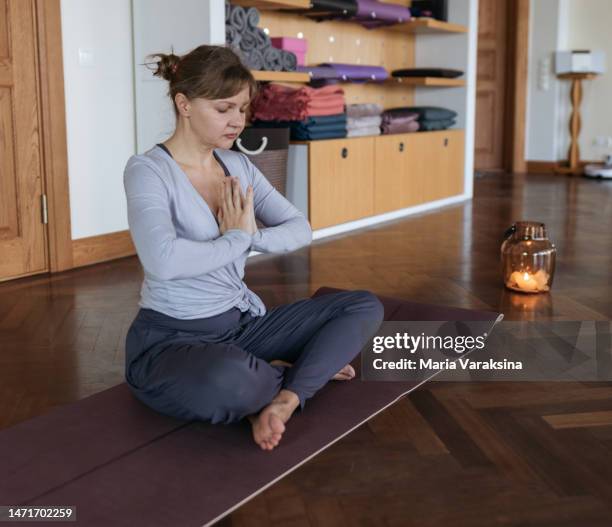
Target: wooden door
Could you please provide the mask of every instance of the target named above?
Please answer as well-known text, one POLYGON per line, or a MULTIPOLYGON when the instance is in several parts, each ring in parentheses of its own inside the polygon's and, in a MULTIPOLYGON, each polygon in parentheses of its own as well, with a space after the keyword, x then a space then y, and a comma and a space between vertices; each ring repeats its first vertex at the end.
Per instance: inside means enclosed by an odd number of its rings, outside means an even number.
POLYGON ((475 170, 504 170, 504 142, 512 138, 504 138, 506 117, 507 53, 508 31, 507 0, 479 0, 476 105, 475 152, 475 170))
POLYGON ((37 95, 37 58, 36 51, 34 10, 32 0, 0 0, 0 280, 42 272, 47 269, 45 246, 45 227, 43 223, 41 206, 42 190, 42 179, 39 128, 39 105, 37 95))
POLYGON ((374 173, 374 137, 330 140, 318 142, 314 141, 309 144, 309 217, 313 230, 343 223, 373 215, 374 173))

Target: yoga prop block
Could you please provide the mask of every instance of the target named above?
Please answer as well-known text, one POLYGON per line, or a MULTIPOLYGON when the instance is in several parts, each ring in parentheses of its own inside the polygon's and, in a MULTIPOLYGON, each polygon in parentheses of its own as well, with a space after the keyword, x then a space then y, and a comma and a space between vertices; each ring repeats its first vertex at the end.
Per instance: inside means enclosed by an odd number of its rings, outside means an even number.
MULTIPOLYGON (((200 526, 214 523, 331 445, 417 387, 418 382, 362 382, 357 378, 347 382, 330 382, 308 401, 303 412, 296 412, 289 422, 280 444, 273 451, 262 451, 252 440, 250 425, 247 420, 231 425, 214 425, 199 421, 180 421, 158 414, 135 399, 125 383, 73 403, 54 409, 48 413, 0 431, 0 452, 4 461, 0 467, 0 503, 14 505, 75 505, 77 520, 70 525, 105 526, 200 526)), ((379 297, 385 306, 385 320, 467 320, 490 321, 492 327, 499 315, 494 313, 419 304, 392 298, 379 297)), ((325 287, 319 289, 313 296, 343 291, 325 287)), ((359 357, 352 363, 358 365, 359 357)))

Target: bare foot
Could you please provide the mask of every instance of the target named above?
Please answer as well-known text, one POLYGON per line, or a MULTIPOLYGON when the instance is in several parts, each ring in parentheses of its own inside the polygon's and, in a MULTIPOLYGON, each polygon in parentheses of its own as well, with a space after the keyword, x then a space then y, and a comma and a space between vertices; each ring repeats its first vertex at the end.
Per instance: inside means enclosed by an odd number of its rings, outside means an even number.
POLYGON ((277 446, 285 429, 285 424, 299 404, 299 399, 296 393, 287 390, 281 390, 268 406, 263 409, 258 415, 247 416, 251 422, 254 440, 263 450, 271 450, 277 446))
MULTIPOLYGON (((349 364, 345 365, 340 371, 333 376, 332 379, 337 380, 350 380, 355 377, 355 371, 353 367, 349 364)), ((273 360, 269 362, 272 365, 280 365, 290 367, 292 366, 292 364, 281 360, 273 360)))
POLYGON ((342 368, 339 372, 332 377, 332 379, 337 380, 350 380, 355 377, 355 371, 353 367, 349 364, 348 364, 342 368))

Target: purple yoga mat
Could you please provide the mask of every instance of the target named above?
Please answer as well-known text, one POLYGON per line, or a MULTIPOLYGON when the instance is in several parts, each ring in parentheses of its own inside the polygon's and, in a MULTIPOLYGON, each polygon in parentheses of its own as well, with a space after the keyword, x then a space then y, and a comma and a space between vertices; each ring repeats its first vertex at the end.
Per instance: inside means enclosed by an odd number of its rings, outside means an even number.
MULTIPOLYGON (((263 451, 253 443, 249 423, 245 421, 230 425, 213 425, 202 422, 183 422, 161 416, 135 400, 125 383, 0 432, 0 449, 6 462, 0 466, 0 503, 7 505, 76 505, 76 524, 90 527, 183 526, 209 525, 243 504, 418 386, 419 382, 362 382, 358 377, 348 382, 330 382, 308 401, 303 413, 297 413, 291 418, 280 445, 272 451, 263 451)), ((419 304, 392 298, 380 297, 385 307, 385 320, 460 320, 485 321, 492 326, 498 317, 497 313, 419 304)), ((333 288, 321 288, 313 296, 341 291, 333 288)), ((359 375, 361 361, 358 355, 352 363, 359 375)))
POLYGON ((366 81, 370 80, 377 81, 383 81, 389 77, 389 74, 385 68, 379 66, 347 64, 339 63, 323 63, 318 66, 332 68, 338 77, 345 81, 366 81))
POLYGON ((360 21, 372 21, 389 24, 400 23, 408 21, 411 16, 410 9, 404 6, 393 4, 379 2, 375 0, 358 0, 358 7, 357 14, 354 18, 360 21))
POLYGON ((297 66, 296 69, 297 72, 309 73, 311 79, 339 79, 337 72, 333 68, 321 66, 297 66))

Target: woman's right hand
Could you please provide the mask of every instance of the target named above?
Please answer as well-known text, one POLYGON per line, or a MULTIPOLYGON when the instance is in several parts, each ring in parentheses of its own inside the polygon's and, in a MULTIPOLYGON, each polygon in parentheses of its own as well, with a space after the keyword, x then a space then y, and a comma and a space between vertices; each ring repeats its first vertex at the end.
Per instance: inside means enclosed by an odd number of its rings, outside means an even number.
POLYGON ((253 190, 250 184, 247 190, 246 198, 242 197, 239 180, 232 176, 225 178, 223 183, 222 194, 218 215, 220 233, 222 234, 231 229, 240 229, 252 235, 256 232, 254 217, 253 194, 253 190))

